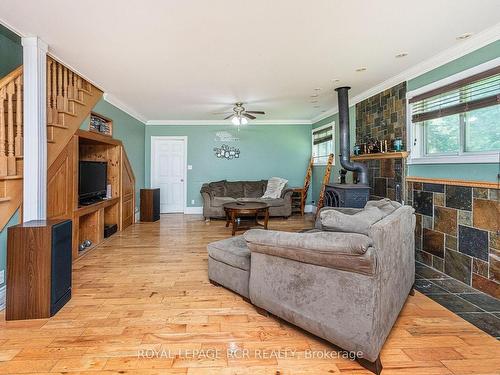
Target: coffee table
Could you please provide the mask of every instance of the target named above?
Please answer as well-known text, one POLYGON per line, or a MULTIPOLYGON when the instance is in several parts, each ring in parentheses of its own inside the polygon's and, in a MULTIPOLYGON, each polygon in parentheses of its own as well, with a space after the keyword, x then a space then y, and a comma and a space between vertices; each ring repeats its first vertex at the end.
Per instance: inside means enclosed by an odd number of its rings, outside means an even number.
POLYGON ((269 217, 269 204, 262 202, 231 202, 223 205, 226 215, 226 228, 232 222, 232 235, 234 236, 237 230, 244 229, 248 229, 255 226, 260 226, 267 230, 269 217), (253 225, 241 225, 241 218, 253 218, 253 225), (262 224, 258 222, 258 215, 264 216, 264 223, 262 224))

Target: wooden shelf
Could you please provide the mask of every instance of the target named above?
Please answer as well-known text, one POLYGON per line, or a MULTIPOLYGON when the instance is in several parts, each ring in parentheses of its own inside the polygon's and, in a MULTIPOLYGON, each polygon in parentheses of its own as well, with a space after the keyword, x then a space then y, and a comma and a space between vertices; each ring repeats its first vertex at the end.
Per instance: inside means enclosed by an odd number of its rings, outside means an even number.
POLYGON ((400 152, 395 152, 377 153, 369 154, 355 155, 351 155, 351 160, 356 161, 371 160, 386 159, 390 159, 407 158, 408 156, 408 152, 404 151, 400 152))
POLYGON ((82 206, 75 210, 75 215, 78 216, 83 216, 93 212, 100 209, 108 207, 115 204, 119 202, 120 198, 116 196, 116 198, 107 199, 97 203, 90 205, 86 206, 82 206))
POLYGON ((480 181, 469 180, 453 179, 445 179, 429 178, 414 176, 408 176, 406 179, 407 182, 416 182, 425 183, 440 184, 458 186, 475 187, 479 188, 498 189, 500 185, 496 182, 480 181))
POLYGON ((134 222, 135 202, 135 179, 122 142, 105 135, 79 129, 49 169, 48 178, 48 218, 64 218, 73 220, 73 260, 75 261, 104 240, 104 225, 109 224, 116 224, 119 232, 134 222), (90 161, 107 162, 107 184, 111 186, 111 198, 86 206, 78 206, 78 187, 79 161, 90 161), (85 240, 92 240, 92 246, 80 252, 79 244, 85 240))

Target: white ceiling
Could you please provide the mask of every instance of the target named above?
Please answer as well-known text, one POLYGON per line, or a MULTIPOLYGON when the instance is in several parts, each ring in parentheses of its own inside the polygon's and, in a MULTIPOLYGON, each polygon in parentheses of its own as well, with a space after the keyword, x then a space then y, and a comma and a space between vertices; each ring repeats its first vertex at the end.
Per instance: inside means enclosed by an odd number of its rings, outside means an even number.
POLYGON ((211 113, 230 109, 235 101, 244 101, 248 110, 266 110, 265 120, 310 120, 323 114, 336 105, 333 85, 352 85, 351 98, 443 51, 471 40, 459 41, 455 37, 470 32, 476 35, 500 22, 500 0, 422 0, 414 1, 392 0, 173 0, 92 0, 78 1, 56 0, 1 0, 0 5, 0 21, 24 35, 37 35, 47 42, 53 55, 79 71, 124 105, 147 120, 217 120, 222 118, 211 113), (315 88, 321 88, 317 104, 310 103, 315 88), (408 51, 408 57, 396 59, 395 54, 408 51), (366 72, 356 72, 355 68, 366 66, 366 72))

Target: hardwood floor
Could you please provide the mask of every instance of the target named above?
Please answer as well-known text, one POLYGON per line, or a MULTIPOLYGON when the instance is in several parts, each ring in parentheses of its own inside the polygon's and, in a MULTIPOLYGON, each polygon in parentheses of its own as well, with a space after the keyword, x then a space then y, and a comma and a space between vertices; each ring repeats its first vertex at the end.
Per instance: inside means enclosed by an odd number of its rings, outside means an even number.
MULTIPOLYGON (((52 373, 79 374, 88 372, 108 374, 220 374, 224 375, 261 374, 371 374, 354 361, 338 358, 306 358, 311 351, 332 351, 331 345, 279 320, 259 315, 252 306, 233 293, 208 283, 206 243, 230 236, 230 228, 225 228, 223 221, 203 222, 199 216, 163 215, 160 222, 133 225, 123 232, 114 236, 80 259, 74 266, 74 291, 72 300, 54 318, 29 321, 5 322, 3 315, 0 325, 0 373, 52 373), (233 356, 227 354, 227 349, 247 351, 235 351, 233 356)), ((382 352, 383 374, 500 374, 500 345, 498 341, 418 292, 410 296, 382 352)), ((311 217, 298 217, 287 220, 270 220, 270 228, 294 231, 312 226, 311 217)))

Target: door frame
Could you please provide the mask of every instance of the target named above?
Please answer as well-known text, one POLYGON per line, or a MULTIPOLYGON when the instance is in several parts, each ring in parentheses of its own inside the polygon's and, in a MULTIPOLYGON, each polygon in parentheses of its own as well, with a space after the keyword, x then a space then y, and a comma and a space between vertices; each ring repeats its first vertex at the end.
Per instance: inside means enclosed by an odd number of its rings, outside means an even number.
POLYGON ((184 145, 184 152, 183 159, 184 157, 183 176, 184 181, 183 202, 183 209, 182 213, 186 214, 187 204, 187 183, 188 185, 187 176, 187 160, 188 140, 188 136, 151 136, 151 143, 150 166, 150 186, 153 187, 153 183, 155 166, 155 162, 154 162, 156 150, 156 142, 163 140, 170 140, 183 141, 184 145))

